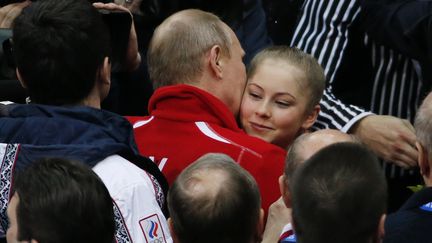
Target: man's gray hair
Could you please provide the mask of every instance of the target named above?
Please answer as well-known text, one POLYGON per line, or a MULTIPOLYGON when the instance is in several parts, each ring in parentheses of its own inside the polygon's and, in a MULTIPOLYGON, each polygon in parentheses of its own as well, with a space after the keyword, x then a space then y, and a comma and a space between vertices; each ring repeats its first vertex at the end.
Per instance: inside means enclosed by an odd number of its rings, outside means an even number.
POLYGON ((432 159, 432 94, 430 93, 424 100, 417 112, 415 119, 414 124, 417 140, 424 148, 428 153, 428 157, 432 159))
POLYGON ((155 89, 164 86, 185 83, 194 83, 199 76, 203 73, 204 59, 205 55, 213 46, 218 45, 221 49, 222 55, 230 56, 230 49, 232 42, 231 35, 228 28, 216 15, 196 9, 189 9, 177 13, 168 18, 156 29, 149 46, 147 58, 150 78, 155 89))

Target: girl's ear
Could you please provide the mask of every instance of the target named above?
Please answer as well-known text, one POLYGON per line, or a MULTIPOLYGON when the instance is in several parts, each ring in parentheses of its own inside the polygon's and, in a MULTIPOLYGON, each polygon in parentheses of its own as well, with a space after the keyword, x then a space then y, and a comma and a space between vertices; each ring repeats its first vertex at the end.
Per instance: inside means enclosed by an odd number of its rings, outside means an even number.
POLYGON ((304 121, 302 125, 302 128, 305 130, 309 129, 315 122, 317 118, 320 111, 320 105, 315 105, 311 111, 306 115, 306 119, 304 121))

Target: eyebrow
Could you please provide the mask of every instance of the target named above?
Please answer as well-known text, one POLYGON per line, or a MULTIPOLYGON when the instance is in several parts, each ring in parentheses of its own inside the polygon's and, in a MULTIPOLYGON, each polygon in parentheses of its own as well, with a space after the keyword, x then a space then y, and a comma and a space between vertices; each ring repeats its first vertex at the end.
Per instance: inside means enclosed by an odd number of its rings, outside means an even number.
MULTIPOLYGON (((290 96, 291 97, 296 101, 297 100, 296 97, 291 94, 287 92, 276 92, 275 96, 286 95, 290 96)), ((252 85, 262 90, 264 90, 264 88, 263 88, 257 84, 252 82, 253 83, 248 83, 248 86, 252 86, 252 85)))

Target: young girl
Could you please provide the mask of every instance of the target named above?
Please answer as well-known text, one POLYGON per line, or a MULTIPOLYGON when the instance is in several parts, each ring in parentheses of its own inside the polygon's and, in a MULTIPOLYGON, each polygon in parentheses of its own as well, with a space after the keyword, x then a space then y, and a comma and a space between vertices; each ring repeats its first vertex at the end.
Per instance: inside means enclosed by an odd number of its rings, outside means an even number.
POLYGON ((287 149, 294 139, 312 126, 316 119, 320 110, 319 102, 322 96, 325 85, 325 76, 323 70, 314 58, 297 49, 284 46, 275 46, 263 50, 255 56, 251 63, 248 73, 248 82, 243 97, 240 113, 240 120, 244 130, 250 135, 257 137, 283 148, 287 149))

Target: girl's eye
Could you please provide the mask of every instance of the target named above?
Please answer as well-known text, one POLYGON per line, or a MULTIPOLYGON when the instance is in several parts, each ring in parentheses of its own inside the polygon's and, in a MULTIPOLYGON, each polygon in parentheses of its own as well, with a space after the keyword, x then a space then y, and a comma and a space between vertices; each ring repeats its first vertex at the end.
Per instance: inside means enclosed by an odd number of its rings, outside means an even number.
POLYGON ((259 99, 262 97, 258 94, 253 92, 249 92, 249 96, 250 96, 254 99, 259 99))
POLYGON ((280 107, 281 107, 285 108, 290 106, 290 103, 285 101, 276 101, 276 104, 280 107))

